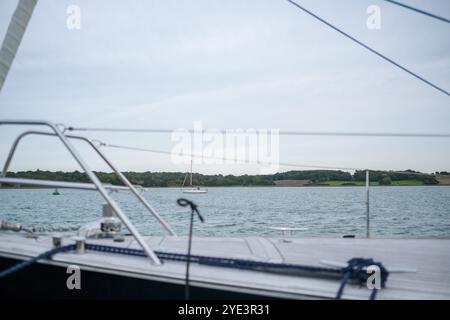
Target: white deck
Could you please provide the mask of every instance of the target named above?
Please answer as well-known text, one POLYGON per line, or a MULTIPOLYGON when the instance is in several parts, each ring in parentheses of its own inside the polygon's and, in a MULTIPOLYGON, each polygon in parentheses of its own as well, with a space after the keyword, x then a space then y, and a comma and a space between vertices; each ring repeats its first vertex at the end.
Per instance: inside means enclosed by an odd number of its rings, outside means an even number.
MULTIPOLYGON (((289 243, 281 239, 270 239, 257 237, 239 238, 211 238, 194 238, 192 254, 249 259, 264 261, 324 266, 321 261, 328 260, 345 262, 353 257, 373 258, 383 263, 386 268, 394 268, 417 269, 415 273, 390 273, 386 287, 378 292, 377 299, 450 299, 450 239, 358 239, 304 238, 290 239, 289 243)), ((287 298, 334 298, 340 282, 336 280, 301 277, 207 266, 191 264, 191 281, 193 285, 221 288, 287 298)), ((156 279, 178 283, 184 282, 185 263, 176 262, 166 262, 161 266, 152 266, 145 258, 93 252, 88 252, 82 256, 73 253, 59 254, 49 263, 64 264, 78 264, 82 269, 113 273, 124 273, 134 277, 156 279)), ((20 257, 24 258, 34 256, 51 248, 51 238, 28 239, 13 233, 0 233, 0 256, 20 257)), ((148 244, 155 250, 182 253, 186 253, 187 241, 186 237, 147 237, 148 244)), ((344 292, 343 298, 354 299, 368 299, 370 292, 367 288, 348 284, 344 292)), ((87 240, 87 242, 126 247, 139 248, 133 239, 120 243, 116 243, 109 240, 87 240)))

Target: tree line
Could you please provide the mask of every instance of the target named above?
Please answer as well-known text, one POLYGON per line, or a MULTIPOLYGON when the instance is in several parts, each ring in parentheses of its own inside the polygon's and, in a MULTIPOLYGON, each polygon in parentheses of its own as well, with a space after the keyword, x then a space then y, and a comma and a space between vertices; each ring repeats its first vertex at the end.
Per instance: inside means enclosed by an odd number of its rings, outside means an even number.
MULTIPOLYGON (((346 181, 350 182, 361 181, 365 181, 366 173, 364 170, 357 170, 353 174, 339 170, 304 170, 300 171, 291 171, 267 175, 224 175, 220 174, 214 175, 193 174, 193 185, 212 186, 271 186, 275 185, 275 181, 282 180, 309 180, 311 184, 322 183, 328 181, 346 181)), ((179 187, 182 183, 187 173, 177 172, 148 172, 124 172, 124 174, 133 184, 140 185, 144 187, 179 187)), ((56 172, 39 170, 33 171, 7 172, 8 177, 75 182, 90 182, 88 177, 85 173, 77 171, 69 172, 56 171, 56 172)), ((402 173, 390 171, 370 171, 370 181, 376 181, 383 185, 389 185, 392 181, 407 180, 411 180, 420 181, 424 184, 438 184, 434 174, 425 174, 410 170, 406 170, 402 173)), ((114 173, 100 172, 95 172, 102 182, 115 185, 122 185, 121 181, 114 173)))

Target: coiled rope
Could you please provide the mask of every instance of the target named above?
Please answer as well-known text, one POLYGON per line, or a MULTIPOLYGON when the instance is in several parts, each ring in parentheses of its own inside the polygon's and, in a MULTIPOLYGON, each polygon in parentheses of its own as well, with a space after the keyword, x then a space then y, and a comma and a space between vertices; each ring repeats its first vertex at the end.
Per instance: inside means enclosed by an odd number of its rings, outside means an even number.
MULTIPOLYGON (((364 270, 365 267, 374 266, 378 266, 380 273, 380 277, 381 287, 384 287, 388 277, 389 273, 380 262, 376 262, 372 259, 356 258, 352 258, 348 263, 347 267, 343 268, 343 276, 341 280, 341 284, 336 295, 336 299, 340 299, 346 285, 350 279, 354 279, 361 285, 368 282, 367 281, 370 275, 364 270)), ((370 296, 370 300, 375 300, 377 292, 378 289, 374 287, 370 296)))

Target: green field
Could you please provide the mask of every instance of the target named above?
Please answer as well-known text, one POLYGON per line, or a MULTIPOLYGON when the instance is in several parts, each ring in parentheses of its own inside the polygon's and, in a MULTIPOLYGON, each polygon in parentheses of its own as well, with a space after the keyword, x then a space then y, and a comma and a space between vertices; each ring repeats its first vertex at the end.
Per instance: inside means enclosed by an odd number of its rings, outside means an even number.
MULTIPOLYGON (((313 184, 313 185, 318 186, 364 186, 365 184, 365 182, 361 181, 323 181, 325 182, 321 182, 313 184)), ((373 185, 378 185, 378 182, 374 182, 370 184, 373 185)))
POLYGON ((398 181, 392 181, 392 185, 399 186, 411 186, 424 185, 424 183, 423 181, 415 180, 400 180, 398 181))
MULTIPOLYGON (((331 180, 333 181, 326 181, 318 183, 312 184, 315 186, 365 186, 365 182, 363 181, 335 181, 331 180)), ((392 181, 391 185, 394 186, 414 186, 423 185, 425 184, 421 181, 417 180, 400 180, 396 181, 392 181)), ((379 183, 375 181, 376 182, 370 182, 370 186, 379 186, 379 183)))

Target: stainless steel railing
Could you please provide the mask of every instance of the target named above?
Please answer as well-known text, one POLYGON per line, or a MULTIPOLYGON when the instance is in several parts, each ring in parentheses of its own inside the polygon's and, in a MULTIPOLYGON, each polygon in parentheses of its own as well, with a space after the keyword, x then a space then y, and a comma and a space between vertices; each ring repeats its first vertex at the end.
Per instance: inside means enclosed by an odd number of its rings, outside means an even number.
POLYGON ((58 125, 48 121, 42 121, 0 120, 0 125, 40 125, 49 127, 54 132, 38 131, 27 131, 19 135, 15 140, 10 150, 2 171, 0 178, 0 183, 17 184, 24 184, 54 187, 84 189, 97 190, 114 211, 122 222, 128 229, 147 255, 151 262, 158 265, 161 263, 155 252, 151 249, 119 206, 109 194, 107 190, 112 189, 124 188, 131 191, 136 197, 157 220, 171 235, 176 235, 170 226, 156 211, 131 183, 116 167, 96 145, 94 141, 82 136, 66 135, 64 127, 62 130, 58 125), (63 144, 91 180, 92 184, 28 179, 7 178, 6 174, 18 145, 24 136, 31 135, 43 135, 54 136, 60 139, 63 144), (115 173, 126 187, 119 187, 106 185, 102 184, 98 178, 83 159, 74 146, 70 143, 69 139, 78 139, 87 142, 115 173))

